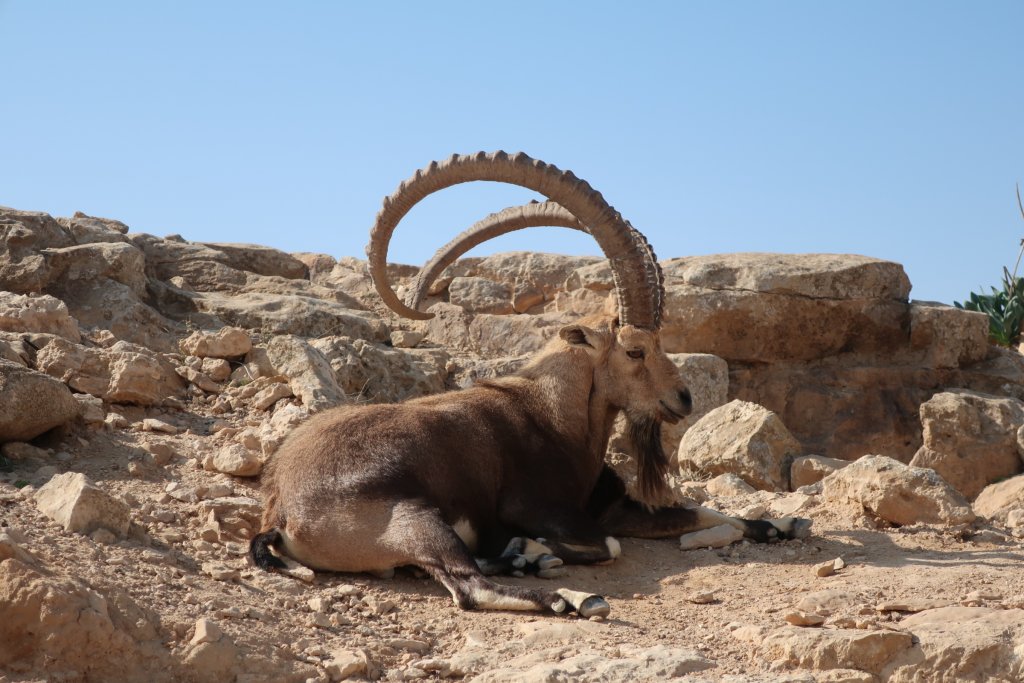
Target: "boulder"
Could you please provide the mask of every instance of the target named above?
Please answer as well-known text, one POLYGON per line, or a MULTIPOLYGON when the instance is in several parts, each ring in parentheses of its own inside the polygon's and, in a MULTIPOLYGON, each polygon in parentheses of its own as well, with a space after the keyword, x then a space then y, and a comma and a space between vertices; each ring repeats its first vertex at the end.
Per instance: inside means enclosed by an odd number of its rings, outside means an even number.
POLYGON ((341 335, 378 341, 389 339, 389 329, 375 314, 347 307, 340 303, 318 299, 304 294, 284 295, 255 292, 245 292, 234 296, 218 293, 199 293, 191 295, 191 303, 199 311, 213 316, 227 324, 249 329, 256 329, 268 334, 292 334, 305 337, 341 335))
POLYGON ((755 488, 776 491, 788 491, 788 472, 791 459, 800 452, 800 446, 775 414, 760 406, 742 401, 734 401, 709 412, 687 431, 679 444, 678 461, 681 475, 685 480, 727 473, 737 474, 755 488))
POLYGON ((880 455, 867 455, 821 480, 823 500, 828 504, 854 506, 895 525, 923 524, 963 524, 972 522, 975 516, 966 499, 931 469, 907 466, 891 458, 880 455))
POLYGON ((513 312, 512 299, 512 293, 509 287, 482 277, 456 277, 451 282, 448 289, 450 303, 461 307, 469 313, 478 313, 508 314, 513 312))
POLYGON ((985 313, 965 310, 937 303, 915 301, 910 304, 910 346, 912 350, 921 352, 925 366, 937 368, 956 368, 984 360, 987 356, 989 348, 988 340, 989 320, 985 313))
POLYGON ((373 402, 394 402, 444 392, 449 354, 441 349, 397 349, 359 339, 353 340, 346 337, 327 337, 310 341, 311 345, 322 353, 327 360, 341 389, 346 395, 373 402))
POLYGON ((180 342, 181 349, 184 353, 201 358, 215 358, 220 359, 237 358, 245 355, 253 348, 249 332, 243 329, 235 327, 224 327, 213 332, 207 331, 196 331, 180 342))
POLYGON ((68 292, 74 288, 92 284, 100 278, 107 278, 126 286, 139 296, 146 296, 145 256, 141 250, 129 243, 119 242, 102 242, 42 250, 50 270, 51 279, 56 282, 52 287, 68 292))
POLYGON ((909 683, 926 680, 943 681, 977 681, 1006 682, 1024 680, 1024 660, 1017 645, 1024 639, 1024 610, 951 606, 937 609, 929 609, 904 618, 898 625, 914 635, 915 645, 890 661, 882 673, 886 683, 909 683))
POLYGON ((265 276, 276 276, 288 279, 309 279, 309 269, 303 261, 282 251, 270 247, 247 244, 217 243, 201 243, 195 243, 209 248, 221 253, 215 260, 232 268, 265 276))
POLYGON ((70 313, 83 329, 107 330, 113 340, 122 340, 160 352, 176 352, 176 339, 179 325, 159 312, 129 286, 102 276, 86 285, 67 283, 49 290, 64 301, 70 313))
POLYGON ((12 332, 31 332, 57 335, 77 344, 81 339, 78 322, 69 315, 67 306, 60 300, 48 295, 32 296, 15 294, 7 291, 0 291, 0 330, 12 332))
POLYGON ((0 562, 0 656, 0 670, 12 673, 17 680, 22 678, 17 672, 32 672, 32 681, 40 678, 66 680, 171 681, 175 678, 169 655, 162 644, 155 615, 139 607, 125 592, 98 588, 81 581, 38 571, 14 558, 0 562))
POLYGON ((790 469, 790 488, 795 491, 801 487, 814 484, 836 471, 848 465, 850 461, 815 455, 809 455, 795 458, 790 469))
POLYGON ((445 303, 438 303, 427 309, 436 316, 427 322, 426 333, 428 340, 449 349, 462 350, 481 355, 488 359, 503 358, 533 353, 539 350, 554 336, 561 327, 579 318, 558 312, 533 315, 513 315, 469 314, 460 307, 445 303))
POLYGON ((1007 523, 1009 514, 1015 511, 1024 511, 1024 475, 1019 475, 1003 481, 989 485, 979 494, 973 502, 973 510, 977 515, 1003 524, 1007 523))
POLYGON ((895 660, 913 647, 913 636, 909 633, 898 631, 873 631, 857 629, 811 629, 792 626, 786 626, 767 634, 759 645, 758 656, 777 664, 818 671, 841 669, 857 670, 879 675, 895 660))
POLYGON ((129 229, 123 222, 112 219, 89 216, 81 212, 76 212, 71 218, 56 218, 57 222, 68 230, 72 235, 76 244, 86 244, 102 242, 128 242, 127 234, 129 229))
POLYGON ((690 392, 692 400, 692 411, 687 417, 675 424, 663 424, 662 429, 662 446, 668 455, 676 454, 685 432, 707 413, 726 404, 728 400, 729 379, 728 366, 725 360, 712 354, 690 353, 668 354, 669 358, 679 370, 680 376, 690 392))
POLYGON ((127 535, 130 523, 129 511, 126 504, 104 492, 81 473, 69 472, 55 475, 35 493, 35 502, 41 512, 60 524, 66 530, 87 535, 101 528, 106 529, 122 538, 127 535))
POLYGON ((333 369, 327 358, 315 347, 301 338, 291 335, 278 335, 273 338, 267 347, 268 358, 278 374, 288 377, 291 390, 310 411, 317 412, 346 402, 346 397, 335 378, 333 369))
POLYGON ((158 405, 170 398, 178 398, 183 395, 185 383, 171 363, 146 349, 126 342, 118 342, 108 349, 90 348, 55 339, 37 354, 37 365, 40 370, 63 381, 76 391, 96 396, 108 402, 144 405, 158 405))
POLYGON ((990 483, 1020 473, 1023 468, 1018 450, 1017 431, 1024 423, 1024 402, 1014 398, 1000 397, 962 390, 938 393, 920 406, 920 412, 923 429, 923 444, 909 464, 933 469, 968 499, 973 499, 990 483))
POLYGON ((19 364, 0 359, 0 443, 11 441, 28 441, 77 417, 80 409, 72 394, 64 384, 42 373, 31 370, 19 364))
POLYGON ((666 285, 666 317, 662 332, 663 343, 669 352, 710 352, 732 361, 810 360, 833 355, 841 351, 883 351, 906 344, 908 279, 899 264, 860 256, 845 255, 731 254, 666 260, 663 266, 666 285))

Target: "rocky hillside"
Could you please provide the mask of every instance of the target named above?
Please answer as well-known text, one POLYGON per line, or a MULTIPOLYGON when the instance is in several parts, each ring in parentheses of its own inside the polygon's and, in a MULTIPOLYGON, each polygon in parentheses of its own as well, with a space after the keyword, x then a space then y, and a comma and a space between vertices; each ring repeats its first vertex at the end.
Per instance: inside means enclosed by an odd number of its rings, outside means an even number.
MULTIPOLYGON (((566 582, 609 597, 613 612, 607 621, 581 621, 499 613, 460 613, 440 587, 417 576, 271 575, 250 568, 244 554, 259 521, 258 475, 290 429, 314 412, 342 403, 404 400, 514 371, 564 323, 611 307, 611 274, 602 260, 520 252, 458 261, 431 290, 432 321, 397 320, 381 307, 361 260, 134 233, 115 220, 0 209, 0 663, 0 681, 282 681, 372 679, 809 681, 1021 680, 1024 664, 1017 644, 1024 635, 1024 475, 1024 364, 1019 353, 988 346, 985 316, 909 299, 910 283, 899 264, 858 256, 747 254, 671 259, 663 262, 668 295, 662 340, 694 393, 695 414, 663 436, 674 458, 673 496, 748 517, 800 515, 816 520, 812 539, 756 547, 716 533, 665 541, 624 541, 624 557, 609 567, 571 567, 566 582)), ((630 480, 633 462, 623 439, 614 439, 607 458, 630 480)), ((401 287, 417 270, 397 264, 390 271, 401 287)))

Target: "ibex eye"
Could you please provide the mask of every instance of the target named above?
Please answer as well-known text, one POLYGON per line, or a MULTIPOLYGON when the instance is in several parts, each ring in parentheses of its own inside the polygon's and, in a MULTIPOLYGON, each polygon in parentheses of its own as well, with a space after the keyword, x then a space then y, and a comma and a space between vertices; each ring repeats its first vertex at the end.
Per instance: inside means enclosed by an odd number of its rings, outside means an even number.
POLYGON ((640 359, 644 358, 645 354, 644 349, 633 349, 628 351, 627 350, 627 355, 631 358, 636 359, 640 359))

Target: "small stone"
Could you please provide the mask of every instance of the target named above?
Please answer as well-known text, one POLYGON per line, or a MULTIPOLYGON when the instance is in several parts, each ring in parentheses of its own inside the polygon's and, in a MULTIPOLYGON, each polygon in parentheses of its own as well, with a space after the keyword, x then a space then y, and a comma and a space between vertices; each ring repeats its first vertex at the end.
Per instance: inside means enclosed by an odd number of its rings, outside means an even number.
POLYGON ((332 682, 342 681, 355 676, 364 674, 368 667, 368 659, 365 653, 359 651, 337 650, 331 654, 331 659, 325 666, 326 671, 332 682))
POLYGON ((141 431, 162 433, 174 435, 178 433, 178 428, 166 422, 152 418, 147 418, 141 421, 141 431))
POLYGON ((151 455, 153 464, 159 466, 163 466, 170 462, 176 454, 174 449, 168 444, 159 442, 151 442, 143 444, 142 448, 151 455))
POLYGON ((390 339, 394 348, 412 348, 418 345, 424 339, 425 334, 421 332, 401 330, 395 330, 391 332, 390 339))
POLYGON ((252 406, 259 410, 267 410, 279 401, 283 399, 290 398, 294 395, 289 385, 282 383, 275 383, 255 394, 252 399, 252 406))
POLYGON ((195 646, 204 643, 216 642, 221 639, 223 633, 219 626, 214 622, 205 618, 201 618, 196 623, 193 637, 190 642, 190 646, 195 646))
POLYGON ((845 561, 842 557, 838 557, 833 560, 833 567, 835 571, 843 570, 847 565, 845 561))
POLYGON ((318 612, 311 615, 310 622, 313 626, 326 629, 329 628, 333 625, 328 615, 318 612))
POLYGON ((240 579, 240 571, 227 566, 221 563, 215 562, 207 562, 202 564, 202 571, 215 580, 220 581, 236 581, 240 579))
POLYGON ((104 420, 105 426, 109 429, 125 429, 130 425, 129 421, 123 416, 117 413, 112 412, 107 414, 104 420))
POLYGON ((105 528, 100 528, 90 534, 90 538, 96 542, 105 545, 111 545, 117 542, 117 538, 114 533, 105 528))
POLYGON ((688 602, 695 604, 710 604, 716 602, 716 598, 714 592, 710 591, 701 591, 692 593, 686 598, 688 602))
POLYGON ((397 608, 397 603, 389 599, 379 600, 371 598, 365 598, 364 602, 376 615, 383 615, 397 608))
POLYGON ((827 577, 835 574, 835 568, 834 561, 830 560, 830 561, 817 564, 814 567, 815 575, 819 577, 827 577))
POLYGON ((322 597, 315 597, 308 600, 307 603, 311 611, 319 613, 326 613, 330 611, 330 600, 322 597))
POLYGON ((826 619, 824 616, 818 614, 799 611, 793 611, 788 613, 784 617, 785 621, 795 626, 808 627, 815 627, 823 625, 826 619))
POLYGON ((428 643, 414 639, 392 639, 385 642, 386 645, 397 650, 406 650, 422 654, 428 651, 430 647, 428 643))
POLYGON ((69 472, 53 476, 47 484, 41 488, 35 496, 36 505, 41 512, 60 524, 65 530, 85 534, 89 534, 100 528, 105 528, 120 537, 126 536, 130 526, 130 518, 128 506, 122 501, 114 498, 102 490, 81 473, 69 472))

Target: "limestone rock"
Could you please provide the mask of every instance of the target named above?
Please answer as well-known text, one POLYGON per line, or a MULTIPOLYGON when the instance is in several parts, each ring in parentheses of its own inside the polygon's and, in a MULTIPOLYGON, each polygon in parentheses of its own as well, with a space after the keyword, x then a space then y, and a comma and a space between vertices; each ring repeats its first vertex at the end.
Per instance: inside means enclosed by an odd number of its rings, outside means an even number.
POLYGON ((22 548, 20 543, 25 540, 22 538, 15 539, 15 535, 21 536, 10 531, 0 531, 0 562, 7 559, 13 558, 25 564, 30 565, 36 561, 30 553, 22 548))
POLYGON ((899 264, 853 255, 730 254, 672 259, 663 264, 666 283, 666 318, 661 337, 666 349, 673 352, 713 352, 729 360, 762 361, 823 358, 841 351, 876 351, 896 347, 905 337, 906 298, 911 284, 899 264))
POLYGON ((230 444, 219 449, 204 460, 204 469, 242 477, 255 476, 261 471, 263 464, 259 457, 240 444, 230 444))
POLYGON ((0 561, 0 663, 0 670, 7 672, 34 672, 33 679, 52 673, 63 680, 69 671, 88 672, 88 678, 96 680, 134 680, 167 681, 171 663, 156 628, 157 618, 134 603, 128 595, 117 591, 98 590, 80 581, 39 572, 16 559, 0 561))
POLYGON ((223 636, 223 632, 217 624, 210 619, 202 618, 196 622, 194 629, 194 634, 189 644, 193 646, 200 644, 210 642, 215 642, 223 636))
POLYGON ((687 431, 680 443, 677 457, 683 478, 692 479, 697 475, 712 476, 729 472, 739 475, 755 488, 779 491, 788 490, 788 471, 791 458, 799 453, 800 446, 775 414, 758 405, 741 401, 734 401, 708 413, 687 431))
POLYGON ((325 665, 326 671, 332 682, 346 680, 356 676, 363 676, 368 669, 369 659, 364 651, 336 650, 331 653, 331 658, 325 665))
POLYGON ((892 662, 912 648, 913 636, 909 633, 894 631, 869 631, 857 629, 807 629, 788 625, 766 635, 758 648, 759 656, 774 662, 816 671, 836 669, 854 669, 878 675, 892 662))
POLYGON ((1012 512, 1024 510, 1024 475, 1019 475, 1000 482, 988 485, 977 497, 973 502, 973 510, 978 515, 1002 523, 1008 523, 1008 517, 1012 512))
POLYGON ((795 458, 790 469, 790 487, 794 491, 804 486, 816 483, 837 470, 848 465, 850 461, 815 455, 809 455, 795 458))
POLYGON ((532 353, 540 349, 554 336, 561 327, 578 319, 561 313, 546 313, 535 315, 498 315, 484 314, 470 315, 460 307, 445 303, 432 305, 428 310, 436 316, 427 322, 427 339, 445 347, 475 352, 488 358, 505 357, 532 353))
POLYGON ((289 335, 280 335, 274 337, 267 347, 268 358, 278 373, 288 377, 291 390, 310 411, 321 411, 345 402, 345 395, 335 379, 334 372, 326 357, 316 348, 301 338, 289 335))
POLYGON ((90 481, 84 474, 72 472, 54 475, 35 495, 36 504, 41 512, 62 525, 65 530, 87 535, 100 528, 104 528, 123 538, 127 535, 130 523, 128 507, 121 501, 109 495, 90 481))
POLYGON ((258 410, 268 410, 274 406, 278 401, 295 396, 289 384, 279 383, 274 383, 262 389, 252 396, 252 406, 258 410))
POLYGON ((0 330, 14 332, 32 332, 54 334, 76 343, 80 341, 81 337, 77 321, 70 316, 66 305, 60 300, 48 295, 34 296, 20 295, 0 290, 0 330))
POLYGON ((943 368, 955 368, 984 360, 987 355, 989 346, 988 339, 989 323, 988 316, 982 312, 970 311, 936 303, 915 301, 911 303, 910 316, 911 335, 910 340, 911 349, 923 351, 925 363, 932 367, 943 368))
POLYGON ((59 291, 68 291, 74 288, 93 285, 97 280, 105 278, 121 284, 127 287, 138 296, 146 296, 145 256, 142 251, 128 242, 98 242, 43 250, 52 277, 56 281, 55 288, 59 291))
POLYGON ((111 403, 129 403, 141 405, 157 405, 168 399, 182 396, 185 384, 171 363, 144 348, 125 342, 118 342, 108 349, 90 348, 55 339, 39 352, 36 363, 40 370, 63 381, 76 391, 91 394, 111 403))
POLYGON ((269 276, 276 276, 288 279, 309 279, 309 269, 299 258, 273 248, 259 245, 224 243, 195 243, 220 252, 216 260, 238 270, 269 276))
POLYGON ((91 328, 108 331, 115 340, 121 340, 142 346, 151 350, 167 353, 175 351, 179 326, 147 303, 148 297, 139 294, 129 286, 106 277, 101 277, 86 284, 70 281, 57 283, 49 291, 63 300, 72 315, 83 329, 91 328))
POLYGON ((221 359, 236 358, 246 355, 252 348, 251 336, 246 330, 235 327, 224 327, 214 332, 196 331, 180 343, 182 351, 188 354, 202 358, 217 358, 221 359))
POLYGON ((728 497, 744 495, 752 493, 756 490, 748 484, 739 476, 731 473, 727 473, 716 476, 708 481, 705 488, 709 495, 717 497, 728 497))
POLYGON ((822 479, 823 497, 826 503, 857 506, 893 524, 904 525, 919 523, 942 524, 957 524, 970 523, 975 516, 965 498, 932 470, 904 465, 889 457, 878 455, 868 455, 822 479))
POLYGON ((455 277, 448 288, 450 303, 461 307, 469 313, 483 313, 506 314, 513 312, 512 301, 512 294, 508 287, 488 279, 479 277, 455 277))
POLYGON ((322 300, 306 294, 271 294, 259 292, 244 292, 233 296, 219 293, 206 293, 194 295, 191 301, 199 311, 215 316, 226 324, 244 328, 260 330, 268 334, 291 334, 304 337, 315 337, 333 335, 341 335, 378 341, 389 339, 389 329, 376 315, 332 301, 322 300))
POLYGON ((395 330, 391 332, 390 338, 392 346, 396 348, 415 348, 424 338, 424 333, 405 330, 395 330))
POLYGON ((1022 464, 1017 445, 1017 431, 1024 423, 1024 402, 1014 398, 992 396, 964 390, 941 392, 920 406, 924 444, 910 463, 914 466, 931 468, 969 499, 973 499, 990 483, 1021 472, 1022 464))
POLYGON ((395 402, 443 392, 448 374, 446 368, 450 357, 446 351, 439 349, 396 349, 359 339, 353 340, 346 337, 329 337, 310 341, 311 345, 322 353, 329 362, 341 390, 348 396, 373 402, 395 402))
POLYGON ((906 617, 900 622, 900 626, 913 633, 917 644, 889 663, 884 672, 886 683, 908 683, 925 680, 967 681, 971 680, 1008 682, 1024 679, 1024 659, 1016 646, 1024 636, 1024 610, 953 606, 928 610, 906 617))
POLYGON ((28 441, 75 418, 79 413, 79 406, 72 394, 64 384, 44 374, 26 368, 19 364, 0 359, 0 443, 10 441, 28 441))
POLYGON ((76 212, 71 218, 56 218, 57 222, 66 228, 72 234, 76 244, 87 244, 101 242, 125 242, 129 241, 126 235, 129 229, 127 225, 120 221, 112 219, 90 216, 82 212, 76 212))

